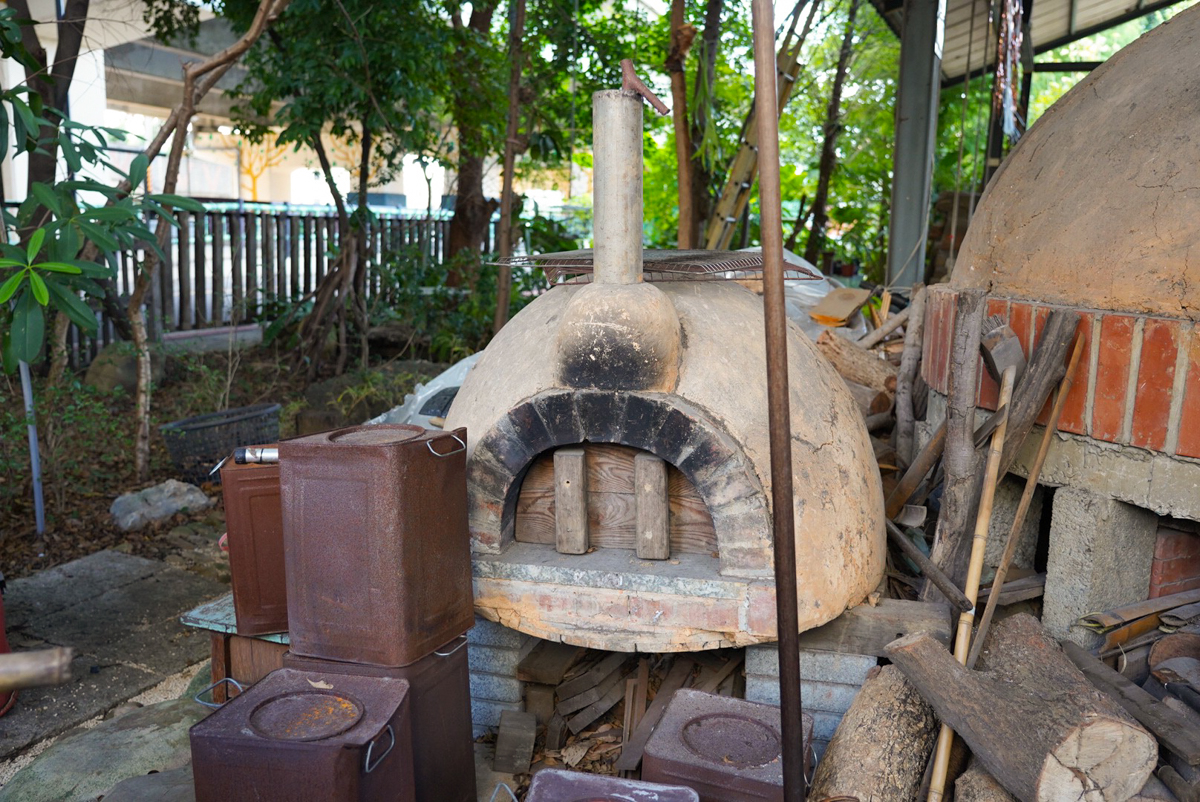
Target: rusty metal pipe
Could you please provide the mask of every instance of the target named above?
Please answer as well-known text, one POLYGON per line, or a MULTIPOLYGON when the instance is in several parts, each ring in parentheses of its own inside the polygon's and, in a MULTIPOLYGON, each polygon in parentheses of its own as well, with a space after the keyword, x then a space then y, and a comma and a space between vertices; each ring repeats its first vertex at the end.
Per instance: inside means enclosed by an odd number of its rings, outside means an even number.
POLYGON ((761 221, 761 241, 764 271, 764 307, 770 441, 774 560, 779 650, 784 798, 787 802, 801 802, 806 796, 799 656, 798 603, 793 498, 793 479, 787 350, 787 320, 785 315, 782 226, 778 129, 775 39, 772 4, 767 0, 752 0, 755 77, 755 104, 761 110, 757 132, 761 221))
POLYGON ((45 687, 63 684, 71 679, 70 665, 75 653, 71 648, 57 647, 34 651, 13 653, 0 656, 0 694, 18 690, 45 687))

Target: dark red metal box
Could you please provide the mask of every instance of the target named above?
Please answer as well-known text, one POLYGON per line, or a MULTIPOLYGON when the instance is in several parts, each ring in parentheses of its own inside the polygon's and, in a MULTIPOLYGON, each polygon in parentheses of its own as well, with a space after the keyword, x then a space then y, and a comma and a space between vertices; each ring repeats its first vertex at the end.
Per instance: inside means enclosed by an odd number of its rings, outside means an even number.
POLYGON ((535 773, 524 802, 700 802, 695 790, 680 786, 670 786, 615 777, 552 769, 544 769, 535 773))
POLYGON ((415 802, 407 681, 388 678, 317 674, 280 668, 191 728, 190 735, 196 802, 377 802, 415 802))
POLYGON ((307 658, 288 652, 283 657, 283 666, 306 671, 313 675, 335 677, 343 674, 390 677, 409 682, 409 708, 414 736, 412 745, 416 802, 473 802, 477 798, 471 718, 469 676, 466 636, 460 636, 417 662, 405 667, 391 668, 307 658))
POLYGON ((297 655, 394 667, 412 664, 472 627, 473 621, 470 549, 467 525, 465 466, 465 428, 453 432, 431 431, 407 424, 352 427, 280 442, 280 463, 291 650, 297 655))
POLYGON ((282 515, 280 496, 280 469, 278 464, 237 464, 228 459, 220 470, 224 499, 235 616, 239 635, 261 635, 288 631, 282 515))
MULTIPOLYGON (((647 781, 685 785, 697 791, 701 802, 783 802, 780 715, 779 707, 687 689, 675 692, 664 711, 662 719, 647 743, 643 757, 642 778, 647 781)), ((813 726, 811 717, 804 714, 802 726, 805 755, 809 755, 813 726)))

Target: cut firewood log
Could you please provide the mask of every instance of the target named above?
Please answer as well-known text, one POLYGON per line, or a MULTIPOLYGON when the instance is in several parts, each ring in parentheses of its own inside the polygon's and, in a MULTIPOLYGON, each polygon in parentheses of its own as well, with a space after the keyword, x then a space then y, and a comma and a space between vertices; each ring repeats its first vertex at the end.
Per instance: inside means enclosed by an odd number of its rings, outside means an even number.
POLYGON ((978 760, 973 758, 964 773, 959 776, 954 785, 955 793, 955 802, 1018 802, 1015 798, 1002 787, 983 767, 978 760))
POLYGON ((888 362, 848 340, 830 331, 826 331, 819 336, 816 342, 818 348, 845 380, 854 382, 879 392, 885 392, 891 397, 895 392, 897 380, 897 369, 888 362))
POLYGON ((1157 763, 1157 743, 1151 735, 1129 717, 1117 703, 1095 689, 1031 615, 1018 614, 995 624, 980 662, 985 671, 973 672, 958 664, 944 647, 926 634, 909 635, 890 644, 886 652, 942 720, 963 738, 986 770, 1011 793, 1023 800, 1086 799, 1124 802, 1143 786, 1157 763))
POLYGON ((866 681, 843 718, 817 767, 810 793, 810 798, 855 797, 861 800, 905 800, 914 799, 939 727, 932 709, 894 666, 885 666, 866 681))
POLYGON ((864 418, 874 414, 884 413, 890 410, 892 403, 891 397, 886 393, 849 380, 844 380, 845 385, 850 391, 858 407, 864 418))

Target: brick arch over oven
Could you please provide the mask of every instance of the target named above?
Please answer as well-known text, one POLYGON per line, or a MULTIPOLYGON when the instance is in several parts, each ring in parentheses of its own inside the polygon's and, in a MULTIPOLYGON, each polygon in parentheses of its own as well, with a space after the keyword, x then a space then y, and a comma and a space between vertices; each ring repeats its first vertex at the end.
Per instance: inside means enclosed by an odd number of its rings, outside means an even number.
POLYGON ((510 410, 478 439, 468 465, 470 529, 474 550, 495 554, 513 540, 516 503, 525 472, 542 451, 585 442, 622 444, 647 451, 675 466, 692 482, 703 499, 713 520, 718 543, 721 573, 733 576, 760 576, 771 572, 773 556, 770 517, 762 482, 739 444, 702 410, 673 395, 634 392, 549 390, 530 397, 510 410))

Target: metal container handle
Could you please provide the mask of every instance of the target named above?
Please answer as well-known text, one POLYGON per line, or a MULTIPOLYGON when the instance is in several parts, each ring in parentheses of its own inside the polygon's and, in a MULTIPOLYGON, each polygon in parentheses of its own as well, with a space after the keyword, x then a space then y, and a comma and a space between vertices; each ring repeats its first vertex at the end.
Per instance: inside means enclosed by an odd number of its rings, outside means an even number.
POLYGON ((210 701, 203 701, 201 697, 225 683, 229 683, 235 687, 239 693, 244 692, 244 687, 237 681, 230 677, 225 677, 213 683, 199 691, 194 697, 194 701, 203 706, 213 709, 218 709, 222 707, 224 703, 218 703, 210 701))
POLYGON ((372 740, 368 746, 364 766, 364 773, 370 774, 390 753, 395 746, 396 740, 392 726, 389 723, 386 727, 386 731, 390 738, 390 743, 386 750, 372 764, 372 752, 375 745, 376 741, 372 740))
POLYGON ((439 453, 432 447, 433 440, 427 440, 426 443, 429 450, 435 457, 442 458, 448 457, 466 450, 466 443, 455 434, 448 432, 448 436, 453 439, 459 444, 459 448, 450 451, 445 453, 439 453))
POLYGON ((447 657, 453 654, 462 648, 467 644, 467 635, 465 633, 455 640, 461 641, 453 648, 446 652, 434 650, 433 654, 439 657, 447 657))

